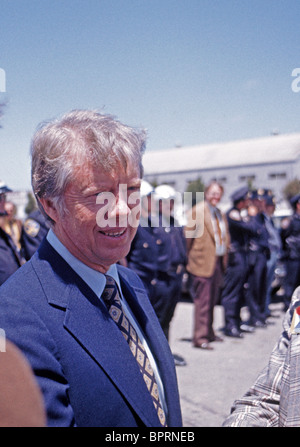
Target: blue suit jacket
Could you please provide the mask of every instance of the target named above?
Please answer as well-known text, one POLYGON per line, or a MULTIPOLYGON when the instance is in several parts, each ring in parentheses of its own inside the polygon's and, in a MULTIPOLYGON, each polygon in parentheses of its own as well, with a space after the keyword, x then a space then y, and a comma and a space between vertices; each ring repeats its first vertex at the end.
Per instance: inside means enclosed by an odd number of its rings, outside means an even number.
MULTIPOLYGON (((6 337, 16 343, 26 356, 31 364, 43 393, 46 407, 49 426, 111 426, 115 427, 160 426, 154 406, 136 362, 129 349, 123 336, 109 316, 104 304, 51 246, 48 242, 44 241, 37 253, 0 288, 0 327, 5 330, 6 337)), ((157 362, 165 389, 165 394, 168 410, 168 426, 182 426, 176 375, 172 354, 141 282, 133 272, 118 265, 122 290, 149 343, 157 362)))

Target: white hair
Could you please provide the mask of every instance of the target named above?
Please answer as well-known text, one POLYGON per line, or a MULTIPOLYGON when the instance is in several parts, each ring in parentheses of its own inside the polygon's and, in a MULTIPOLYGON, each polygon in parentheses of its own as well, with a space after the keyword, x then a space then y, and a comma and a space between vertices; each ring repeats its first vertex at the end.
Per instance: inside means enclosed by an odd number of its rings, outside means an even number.
POLYGON ((32 168, 31 177, 33 191, 37 199, 42 198, 50 198, 62 213, 64 204, 63 197, 66 188, 76 171, 86 162, 92 162, 105 172, 118 169, 120 165, 126 170, 128 166, 135 166, 140 170, 141 178, 143 173, 142 162, 142 156, 145 148, 146 138, 146 131, 133 128, 121 123, 112 116, 101 114, 96 111, 82 110, 75 110, 49 123, 42 124, 33 137, 31 145, 32 168))

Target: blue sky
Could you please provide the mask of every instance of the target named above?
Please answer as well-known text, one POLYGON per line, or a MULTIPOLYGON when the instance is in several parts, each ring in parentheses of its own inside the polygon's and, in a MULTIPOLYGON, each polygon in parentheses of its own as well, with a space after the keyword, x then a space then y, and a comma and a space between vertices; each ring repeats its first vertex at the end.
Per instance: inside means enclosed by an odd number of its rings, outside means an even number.
POLYGON ((275 130, 284 133, 300 132, 300 93, 292 92, 292 70, 300 65, 300 0, 50 0, 0 0, 0 67, 6 74, 6 92, 0 93, 0 100, 8 100, 0 131, 0 146, 1 150, 0 177, 15 189, 30 189, 30 170, 29 149, 31 137, 39 123, 75 108, 90 108, 113 114, 127 124, 144 127, 148 130, 148 150, 168 149, 178 145, 184 146, 266 136, 275 130))

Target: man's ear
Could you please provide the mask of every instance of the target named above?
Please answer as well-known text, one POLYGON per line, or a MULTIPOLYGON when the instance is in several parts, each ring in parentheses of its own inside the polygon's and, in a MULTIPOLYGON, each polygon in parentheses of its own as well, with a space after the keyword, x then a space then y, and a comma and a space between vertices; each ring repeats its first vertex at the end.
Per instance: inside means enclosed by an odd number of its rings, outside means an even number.
POLYGON ((43 208, 45 213, 53 220, 51 221, 57 222, 58 218, 58 214, 57 209, 51 199, 43 198, 39 198, 39 201, 43 208))

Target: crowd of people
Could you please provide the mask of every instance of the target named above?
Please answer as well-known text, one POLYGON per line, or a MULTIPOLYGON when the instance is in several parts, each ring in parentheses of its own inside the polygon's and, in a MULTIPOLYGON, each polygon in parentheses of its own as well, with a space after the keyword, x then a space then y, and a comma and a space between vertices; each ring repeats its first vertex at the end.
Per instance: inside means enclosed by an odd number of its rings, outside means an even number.
MULTIPOLYGON (((287 271, 293 269, 293 274, 286 276, 282 288, 285 292, 283 298, 285 311, 288 308, 293 290, 300 284, 299 265, 299 255, 294 253, 297 247, 294 239, 300 240, 300 230, 297 226, 300 216, 299 196, 292 197, 291 202, 294 212, 292 216, 284 219, 280 228, 274 224, 273 217, 276 205, 275 198, 270 191, 261 189, 251 190, 245 186, 233 192, 231 208, 225 213, 220 210, 219 205, 224 192, 223 186, 213 180, 205 189, 204 198, 187 211, 185 225, 181 226, 174 220, 174 202, 176 198, 176 192, 170 185, 160 185, 155 188, 143 180, 141 189, 142 201, 141 221, 129 253, 124 262, 139 275, 145 286, 152 304, 168 340, 171 320, 182 293, 182 281, 184 272, 188 293, 194 305, 194 321, 192 331, 193 346, 200 349, 213 350, 212 342, 223 341, 222 337, 214 331, 214 308, 216 304, 222 305, 224 310, 224 336, 242 338, 245 332, 253 332, 258 328, 266 327, 271 316, 270 305, 272 301, 273 285, 276 267, 279 262, 285 265, 287 271), (248 310, 248 320, 242 320, 242 310, 245 306, 248 310)), ((176 365, 185 365, 185 360, 174 354, 176 365)))
MULTIPOLYGON (((286 217, 279 228, 274 225, 273 218, 276 202, 270 190, 252 190, 244 186, 231 194, 232 207, 225 213, 220 210, 219 205, 224 192, 223 186, 214 180, 205 189, 203 199, 186 212, 185 226, 175 219, 174 211, 178 194, 173 187, 166 184, 155 187, 143 179, 140 190, 141 200, 141 214, 139 224, 129 252, 119 263, 135 271, 142 281, 168 342, 171 321, 178 301, 182 298, 183 286, 183 277, 185 277, 186 291, 194 304, 193 347, 212 350, 212 341, 224 341, 222 337, 215 333, 213 325, 214 307, 218 304, 224 307, 224 336, 242 338, 244 332, 252 332, 257 328, 266 327, 271 314, 269 305, 272 301, 272 288, 277 262, 282 262, 289 273, 282 284, 284 292, 283 298, 284 310, 288 308, 292 293, 300 282, 300 195, 294 196, 290 202, 294 212, 291 217, 286 217), (247 306, 249 318, 242 321, 241 310, 247 306)), ((12 191, 2 182, 0 196, 3 209, 1 216, 1 244, 7 248, 1 251, 0 276, 1 284, 32 256, 49 230, 49 226, 40 210, 36 209, 23 221, 15 218, 16 208, 12 202, 5 200, 6 193, 12 191)), ((175 365, 186 365, 185 359, 174 353, 175 365)))
POLYGON ((210 342, 223 340, 220 336, 215 336, 213 328, 213 309, 216 304, 221 304, 224 309, 224 335, 231 337, 242 338, 244 332, 253 332, 257 328, 266 327, 271 314, 270 307, 272 300, 272 285, 275 278, 275 269, 279 262, 283 263, 289 273, 282 284, 283 291, 284 311, 288 308, 293 291, 300 284, 299 263, 300 224, 300 194, 290 199, 294 212, 291 217, 286 217, 279 228, 274 224, 273 217, 276 205, 275 198, 270 190, 259 189, 251 190, 247 187, 240 188, 231 195, 232 205, 225 215, 218 207, 223 195, 223 187, 213 181, 205 190, 204 201, 195 205, 188 215, 187 229, 191 230, 197 221, 196 215, 203 216, 203 224, 199 226, 194 238, 187 239, 188 251, 187 270, 191 278, 190 292, 195 305, 193 342, 195 347, 206 349, 213 349, 210 342), (241 309, 247 307, 249 317, 243 321, 241 309))
MULTIPOLYGON (((154 187, 142 179, 142 158, 145 142, 144 132, 122 124, 113 117, 92 111, 74 111, 39 128, 32 141, 32 187, 39 206, 23 223, 16 219, 14 205, 5 199, 10 190, 3 182, 0 186, 0 326, 7 337, 9 349, 17 347, 26 358, 39 390, 42 394, 44 414, 37 415, 40 423, 50 426, 123 426, 180 427, 182 421, 175 365, 185 366, 185 359, 170 351, 170 329, 176 306, 181 297, 184 275, 188 277, 188 289, 194 306, 193 347, 212 351, 212 343, 224 341, 214 330, 213 317, 216 303, 224 307, 224 336, 242 338, 244 333, 266 326, 270 314, 271 290, 276 265, 279 259, 285 263, 288 273, 285 279, 285 307, 289 307, 292 294, 300 282, 300 194, 290 199, 294 214, 277 230, 272 220, 276 202, 270 191, 242 188, 231 194, 232 206, 225 215, 218 207, 224 192, 222 185, 214 181, 206 186, 203 199, 187 211, 185 225, 176 220, 175 207, 177 192, 167 184, 154 187), (243 306, 248 307, 249 319, 243 322, 241 312, 243 306)), ((257 399, 249 400, 247 408, 240 402, 236 404, 236 416, 232 415, 227 425, 234 425, 257 399)), ((270 378, 271 393, 279 382, 270 378)), ((275 355, 273 362, 279 362, 280 350, 275 355)), ((296 292, 294 299, 300 305, 296 292)))
MULTIPOLYGON (((181 427, 182 420, 175 364, 167 339, 156 316, 141 279, 133 270, 121 265, 128 253, 136 232, 139 212, 138 199, 143 169, 142 160, 146 136, 144 130, 130 127, 111 116, 88 110, 75 110, 40 127, 32 139, 31 150, 32 183, 34 195, 49 228, 38 249, 27 261, 13 264, 9 278, 5 279, 0 288, 0 327, 9 342, 16 346, 27 359, 43 397, 47 426, 118 427, 181 427)), ((12 250, 12 238, 1 228, 0 264, 5 265, 16 255, 12 250)), ((5 219, 5 195, 8 189, 3 189, 1 196, 1 219, 5 219)), ((22 405, 22 412, 26 413, 30 407, 15 398, 14 405, 22 405)), ((35 233, 36 227, 31 223, 31 233, 35 233)), ((7 412, 13 403, 11 398, 7 412)))

